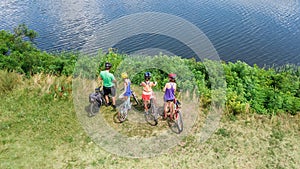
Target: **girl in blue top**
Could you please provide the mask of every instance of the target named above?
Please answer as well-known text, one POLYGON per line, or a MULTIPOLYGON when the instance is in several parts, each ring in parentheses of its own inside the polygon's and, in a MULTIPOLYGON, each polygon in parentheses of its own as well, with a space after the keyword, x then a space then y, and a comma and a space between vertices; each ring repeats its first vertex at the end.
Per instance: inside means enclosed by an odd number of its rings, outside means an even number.
POLYGON ((176 88, 176 82, 175 80, 176 76, 177 75, 172 73, 168 75, 169 79, 169 80, 168 84, 167 82, 163 90, 165 92, 164 97, 164 103, 165 101, 164 108, 164 117, 166 120, 168 108, 169 107, 171 115, 170 117, 173 117, 174 108, 174 104, 176 88))
POLYGON ((124 90, 125 90, 123 94, 120 94, 122 95, 118 98, 122 98, 126 101, 124 101, 125 107, 127 109, 131 109, 130 99, 131 93, 132 95, 131 88, 131 82, 128 77, 127 72, 126 74, 125 72, 121 74, 121 76, 124 80, 124 90))

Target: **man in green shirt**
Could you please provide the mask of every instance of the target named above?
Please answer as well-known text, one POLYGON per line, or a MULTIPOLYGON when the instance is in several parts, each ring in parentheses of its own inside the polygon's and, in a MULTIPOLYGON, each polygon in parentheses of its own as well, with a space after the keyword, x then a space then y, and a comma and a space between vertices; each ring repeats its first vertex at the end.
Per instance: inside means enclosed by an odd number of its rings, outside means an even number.
POLYGON ((111 73, 110 72, 110 68, 112 67, 111 63, 107 62, 105 64, 105 70, 100 72, 100 80, 103 80, 103 89, 106 102, 106 105, 109 105, 109 100, 108 95, 110 94, 112 97, 112 106, 115 110, 116 106, 116 101, 115 97, 116 93, 116 89, 115 86, 116 80, 113 74, 111 73))

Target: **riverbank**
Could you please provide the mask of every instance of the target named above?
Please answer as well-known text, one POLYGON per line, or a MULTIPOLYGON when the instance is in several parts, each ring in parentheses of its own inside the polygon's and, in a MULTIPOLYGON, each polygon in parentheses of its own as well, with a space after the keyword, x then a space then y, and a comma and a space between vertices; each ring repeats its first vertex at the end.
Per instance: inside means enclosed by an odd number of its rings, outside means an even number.
MULTIPOLYGON (((0 160, 1 158, 0 168, 299 168, 300 164, 299 143, 300 118, 299 114, 294 115, 286 114, 280 114, 275 116, 265 115, 259 115, 255 113, 242 114, 236 115, 234 119, 229 116, 223 116, 219 126, 212 136, 205 142, 199 143, 197 136, 192 132, 174 147, 170 148, 166 154, 150 158, 136 158, 136 159, 121 157, 107 152, 100 147, 86 134, 77 118, 72 99, 49 93, 47 93, 48 86, 38 86, 38 80, 29 79, 22 82, 19 87, 7 93, 2 93, 0 99, 0 119, 1 123, 0 138, 0 160)), ((103 107, 102 113, 107 116, 114 116, 110 108, 103 107)), ((110 124, 121 127, 126 127, 126 122, 123 124, 110 124)), ((52 82, 59 82, 59 80, 53 78, 52 82)), ((162 122, 160 122, 164 128, 168 127, 162 122)), ((197 126, 194 130, 202 131, 197 126)), ((65 79, 60 79, 62 83, 65 79)), ((138 132, 138 128, 134 131, 138 132)))

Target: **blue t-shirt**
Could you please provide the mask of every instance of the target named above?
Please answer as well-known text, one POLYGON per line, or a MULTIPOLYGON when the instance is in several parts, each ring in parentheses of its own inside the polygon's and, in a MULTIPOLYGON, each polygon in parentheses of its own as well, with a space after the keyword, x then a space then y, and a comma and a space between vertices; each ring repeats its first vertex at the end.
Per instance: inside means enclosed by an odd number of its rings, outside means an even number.
POLYGON ((127 79, 124 81, 128 84, 127 85, 124 95, 125 96, 130 96, 131 94, 131 86, 130 88, 131 83, 129 79, 127 79))

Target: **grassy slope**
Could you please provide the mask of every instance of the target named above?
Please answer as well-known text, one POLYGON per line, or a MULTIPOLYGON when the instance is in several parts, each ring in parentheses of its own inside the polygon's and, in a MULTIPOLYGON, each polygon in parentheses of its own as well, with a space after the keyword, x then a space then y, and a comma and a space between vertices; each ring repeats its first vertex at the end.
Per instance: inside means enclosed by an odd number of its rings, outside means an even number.
MULTIPOLYGON (((191 135, 185 139, 177 146, 171 149, 167 154, 151 158, 139 159, 126 158, 111 154, 98 147, 85 133, 77 119, 72 100, 66 100, 55 101, 52 97, 39 96, 34 89, 22 89, 0 96, 0 168, 300 168, 300 148, 299 144, 300 136, 300 116, 293 117, 287 116, 278 116, 271 118, 266 116, 250 115, 244 115, 244 118, 239 117, 234 121, 224 118, 221 123, 218 130, 206 142, 199 144, 195 136, 191 135)), ((112 110, 105 108, 104 113, 109 114, 112 110)))

